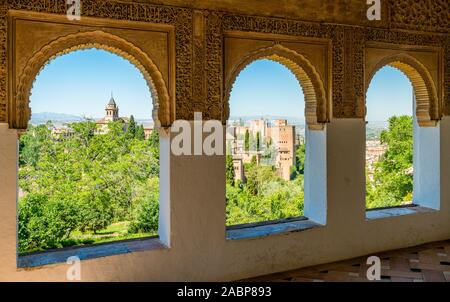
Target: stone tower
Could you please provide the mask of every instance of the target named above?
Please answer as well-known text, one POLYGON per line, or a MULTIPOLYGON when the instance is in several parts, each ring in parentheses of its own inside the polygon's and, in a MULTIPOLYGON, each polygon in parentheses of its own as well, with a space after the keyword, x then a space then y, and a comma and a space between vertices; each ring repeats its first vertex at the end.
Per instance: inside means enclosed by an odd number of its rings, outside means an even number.
POLYGON ((106 111, 105 121, 107 122, 111 121, 115 121, 119 119, 119 109, 114 99, 113 95, 111 95, 111 98, 105 109, 106 111))

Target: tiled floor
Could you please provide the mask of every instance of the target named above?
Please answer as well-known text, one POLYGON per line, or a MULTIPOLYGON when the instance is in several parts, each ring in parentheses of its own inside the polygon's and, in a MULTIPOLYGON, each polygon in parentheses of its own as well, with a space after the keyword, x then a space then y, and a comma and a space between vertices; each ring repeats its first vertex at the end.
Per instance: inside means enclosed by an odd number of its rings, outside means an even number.
MULTIPOLYGON (((450 282, 450 240, 441 242, 427 244, 411 248, 374 254, 381 259, 381 282, 450 282)), ((259 277, 247 281, 264 281, 287 282, 331 282, 335 281, 356 282, 367 282, 367 270, 369 266, 366 263, 368 256, 349 260, 281 273, 259 277)))

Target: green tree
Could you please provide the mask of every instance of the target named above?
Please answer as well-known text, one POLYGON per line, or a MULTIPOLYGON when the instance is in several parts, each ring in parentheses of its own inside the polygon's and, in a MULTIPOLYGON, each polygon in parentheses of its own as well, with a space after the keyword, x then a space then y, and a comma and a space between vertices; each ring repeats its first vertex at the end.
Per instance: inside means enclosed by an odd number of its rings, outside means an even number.
POLYGON ((261 176, 260 178, 261 170, 257 164, 257 160, 256 156, 253 156, 250 164, 245 168, 246 172, 246 181, 247 179, 246 188, 249 193, 255 196, 259 193, 258 192, 260 184, 261 176))
POLYGON ((57 200, 49 200, 48 196, 40 194, 29 194, 19 202, 18 219, 18 227, 19 251, 22 252, 41 249, 62 247, 62 242, 69 238, 70 234, 76 229, 79 216, 77 207, 74 203, 57 200))
POLYGON ((155 178, 147 180, 145 188, 143 187, 137 195, 133 212, 130 224, 128 230, 128 232, 133 234, 138 233, 156 233, 158 229, 159 215, 159 180, 155 178))
POLYGON ((296 162, 297 170, 300 174, 304 174, 305 164, 305 144, 300 144, 302 145, 299 145, 296 151, 296 162))
POLYGON ((260 137, 260 132, 257 132, 256 139, 256 150, 259 151, 260 151, 261 146, 260 137))
POLYGON ((29 226, 36 217, 42 217, 43 213, 43 207, 47 200, 46 195, 37 195, 28 194, 27 196, 19 201, 18 208, 18 247, 20 252, 23 252, 33 248, 37 248, 42 245, 40 241, 36 242, 31 236, 35 236, 29 226))
POLYGON ((258 193, 258 189, 257 172, 257 168, 253 166, 246 170, 246 188, 251 195, 256 196, 258 193))
POLYGON ((273 220, 290 217, 295 217, 303 215, 304 194, 303 189, 303 176, 301 175, 292 181, 285 181, 276 175, 274 168, 270 166, 259 166, 249 165, 249 171, 247 174, 248 183, 242 186, 231 186, 227 184, 226 195, 226 209, 227 225, 231 225, 238 224, 273 220))
POLYGON ((129 120, 129 124, 127 130, 127 135, 131 138, 135 138, 136 136, 137 126, 133 115, 131 115, 129 120))
POLYGON ((145 126, 141 125, 136 128, 135 138, 139 140, 144 140, 145 138, 145 132, 144 127, 145 126))
POLYGON ((404 202, 410 201, 413 187, 413 175, 412 171, 413 165, 413 121, 411 116, 394 116, 389 119, 389 125, 388 129, 381 132, 380 137, 380 142, 386 146, 386 151, 375 165, 375 168, 372 182, 367 182, 367 206, 371 208, 400 205, 404 202))
POLYGON ((52 123, 47 123, 49 124, 36 126, 30 125, 27 133, 21 136, 19 142, 19 165, 29 165, 35 167, 39 159, 39 151, 47 141, 48 142, 51 136, 51 131, 52 123))
POLYGON ((233 159, 232 155, 226 155, 226 180, 227 184, 232 185, 234 185, 235 180, 235 176, 234 169, 233 159))
POLYGON ((150 145, 155 148, 159 148, 159 140, 160 142, 159 134, 157 130, 158 129, 153 129, 149 138, 150 145))
POLYGON ((113 214, 114 209, 113 204, 109 195, 105 190, 95 190, 95 186, 89 191, 85 191, 81 192, 80 196, 79 205, 79 209, 80 217, 79 228, 82 232, 91 231, 95 233, 105 228, 113 222, 113 214))
MULTIPOLYGON (((149 185, 149 180, 158 180, 159 172, 159 141, 156 130, 150 140, 141 140, 138 135, 135 139, 124 131, 122 122, 110 122, 106 132, 97 132, 97 126, 92 120, 68 125, 70 135, 57 137, 51 135, 52 125, 32 126, 21 138, 20 156, 24 159, 19 162, 19 184, 22 196, 19 201, 19 244, 21 252, 58 247, 68 244, 74 244, 78 240, 71 237, 74 231, 85 233, 97 233, 115 222, 121 222, 135 219, 137 209, 142 208, 141 204, 150 201, 142 196, 151 189, 154 194, 159 194, 159 186, 149 185)), ((149 219, 158 219, 154 211, 149 219)))
MULTIPOLYGON (((94 137, 97 129, 97 124, 93 121, 85 121, 87 122, 83 122, 73 123, 69 125, 69 129, 73 130, 75 138, 84 146, 88 146, 90 142, 94 137)), ((113 124, 115 123, 111 123, 109 124, 113 124)))
POLYGON ((244 146, 245 151, 247 151, 248 152, 250 148, 250 134, 248 128, 245 133, 244 146))

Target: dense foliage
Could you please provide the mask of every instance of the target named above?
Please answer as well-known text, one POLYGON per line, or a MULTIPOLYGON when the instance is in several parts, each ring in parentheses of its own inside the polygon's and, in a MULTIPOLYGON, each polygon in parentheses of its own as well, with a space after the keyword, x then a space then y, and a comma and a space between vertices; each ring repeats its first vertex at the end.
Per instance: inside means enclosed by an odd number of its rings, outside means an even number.
MULTIPOLYGON (((251 163, 244 166, 246 182, 235 182, 232 178, 232 156, 228 155, 227 161, 226 213, 227 221, 227 225, 232 225, 257 222, 302 216, 303 214, 304 195, 303 186, 303 171, 295 171, 295 178, 291 181, 287 181, 279 177, 276 172, 275 167, 271 165, 257 165, 255 156, 251 163)), ((300 158, 304 161, 304 147, 299 147, 297 154, 297 162, 300 158)))
POLYGON ((389 127, 380 133, 380 140, 382 144, 386 145, 387 149, 375 165, 375 169, 373 175, 373 181, 368 180, 366 185, 367 197, 367 208, 374 208, 396 206, 411 201, 413 188, 413 124, 412 117, 408 116, 402 116, 398 117, 394 116, 389 119, 389 127))
POLYGON ((250 135, 249 130, 246 130, 245 135, 244 143, 244 147, 245 151, 249 151, 250 149, 250 135))
MULTIPOLYGON (((18 218, 19 252, 24 252, 84 243, 77 238, 82 234, 100 234, 116 223, 126 227, 126 233, 132 235, 156 234, 158 228, 159 174, 159 138, 156 130, 146 141, 143 127, 137 125, 132 116, 126 130, 121 122, 109 123, 106 129, 102 129, 91 121, 70 124, 65 132, 53 132, 51 124, 32 126, 20 137, 19 176, 20 194, 18 218)), ((304 177, 305 145, 300 145, 296 152, 296 166, 292 168, 292 181, 286 181, 278 176, 274 166, 268 163, 273 163, 276 151, 269 141, 266 145, 262 158, 262 164, 257 164, 255 158, 245 166, 245 182, 235 181, 232 155, 226 156, 226 203, 227 225, 231 225, 272 220, 303 215, 304 194, 303 185, 304 177)), ((380 134, 381 143, 388 149, 375 165, 372 180, 367 180, 367 207, 372 208, 398 205, 411 200, 413 177, 413 140, 412 117, 400 116, 389 119, 389 127, 380 134)), ((257 150, 261 145, 259 134, 253 142, 246 132, 244 136, 246 148, 255 145, 257 150)))
MULTIPOLYGON (((303 189, 305 154, 305 144, 298 146, 296 153, 296 167, 293 167, 292 176, 293 180, 286 181, 277 176, 274 166, 266 163, 273 162, 275 151, 268 143, 263 153, 261 166, 254 161, 250 164, 245 165, 245 182, 234 182, 232 156, 227 155, 227 188, 226 192, 227 210, 227 224, 230 225, 271 220, 303 215, 304 193, 303 189)), ((375 164, 372 177, 367 179, 366 185, 367 197, 367 208, 375 208, 396 206, 411 202, 413 186, 413 128, 412 117, 408 116, 390 117, 388 128, 380 132, 379 137, 381 144, 386 145, 386 151, 375 164)))
POLYGON ((159 187, 159 141, 156 130, 150 139, 146 141, 143 126, 137 126, 132 117, 129 128, 125 129, 122 122, 112 122, 107 125, 107 129, 101 129, 95 122, 89 121, 70 124, 64 132, 52 132, 52 124, 30 126, 28 130, 20 139, 19 170, 19 185, 21 189, 19 204, 19 252, 59 247, 76 243, 73 233, 97 233, 114 223, 128 221, 128 233, 157 233, 159 187))

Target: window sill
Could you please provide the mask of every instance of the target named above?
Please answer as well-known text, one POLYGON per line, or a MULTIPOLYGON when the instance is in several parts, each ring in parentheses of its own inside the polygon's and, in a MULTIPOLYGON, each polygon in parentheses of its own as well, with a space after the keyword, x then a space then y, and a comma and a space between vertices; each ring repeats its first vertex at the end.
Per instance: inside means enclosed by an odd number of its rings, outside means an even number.
POLYGON ((59 263, 65 263, 69 257, 76 256, 81 260, 85 260, 116 255, 124 254, 141 251, 151 250, 166 249, 167 247, 160 241, 158 237, 150 237, 146 238, 143 238, 127 240, 115 242, 73 247, 52 250, 40 252, 18 255, 17 260, 17 268, 30 268, 59 263))
POLYGON ((427 213, 435 212, 435 210, 428 208, 423 207, 413 204, 410 205, 402 206, 386 208, 371 209, 366 211, 366 219, 367 221, 379 219, 395 217, 414 214, 427 213))
POLYGON ((300 217, 298 218, 294 218, 271 221, 265 222, 231 226, 227 227, 226 236, 227 240, 234 240, 256 238, 264 237, 277 234, 289 233, 302 231, 314 228, 321 227, 322 225, 312 221, 305 217, 300 217))

